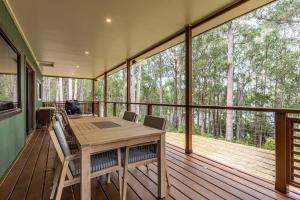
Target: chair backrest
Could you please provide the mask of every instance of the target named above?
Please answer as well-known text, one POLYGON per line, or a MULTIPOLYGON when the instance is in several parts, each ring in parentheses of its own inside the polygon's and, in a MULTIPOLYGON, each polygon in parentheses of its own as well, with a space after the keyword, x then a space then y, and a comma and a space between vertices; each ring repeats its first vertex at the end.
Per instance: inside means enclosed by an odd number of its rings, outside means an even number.
POLYGON ((164 118, 156 117, 148 115, 146 115, 144 121, 143 125, 154 128, 162 130, 165 130, 166 120, 164 118))
POLYGON ((125 111, 123 117, 123 119, 128 121, 135 122, 137 118, 137 114, 134 112, 125 111))
MULTIPOLYGON (((69 156, 71 155, 71 151, 68 144, 64 134, 64 132, 58 121, 55 121, 53 124, 53 129, 55 133, 57 139, 60 147, 64 155, 64 157, 69 156)), ((71 171, 73 171, 75 170, 75 166, 73 161, 70 161, 69 166, 71 171)))
POLYGON ((60 125, 63 130, 65 130, 65 127, 63 122, 62 115, 61 115, 57 113, 56 112, 55 117, 56 121, 59 122, 60 125))
POLYGON ((59 113, 61 114, 67 126, 69 126, 69 117, 66 111, 67 110, 61 109, 59 113))

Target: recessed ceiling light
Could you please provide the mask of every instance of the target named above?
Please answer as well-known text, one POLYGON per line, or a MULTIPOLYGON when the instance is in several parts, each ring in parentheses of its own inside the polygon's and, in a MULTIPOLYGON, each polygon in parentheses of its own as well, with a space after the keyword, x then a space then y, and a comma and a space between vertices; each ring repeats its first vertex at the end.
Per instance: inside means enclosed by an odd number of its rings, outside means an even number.
POLYGON ((113 22, 112 21, 111 18, 106 18, 106 22, 109 23, 113 22))
POLYGON ((89 55, 89 52, 87 51, 84 52, 85 55, 89 55))
POLYGON ((78 66, 77 64, 76 68, 80 68, 79 64, 78 66))

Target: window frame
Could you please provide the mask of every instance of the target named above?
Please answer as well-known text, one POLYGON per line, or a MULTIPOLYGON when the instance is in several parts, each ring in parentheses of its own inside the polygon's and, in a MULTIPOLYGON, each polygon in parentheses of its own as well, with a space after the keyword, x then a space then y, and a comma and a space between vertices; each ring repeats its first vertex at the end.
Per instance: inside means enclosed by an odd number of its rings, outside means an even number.
POLYGON ((22 112, 22 107, 21 88, 21 55, 19 51, 12 42, 2 28, 0 26, 0 39, 3 39, 12 50, 16 53, 17 57, 17 104, 18 104, 16 108, 0 111, 0 121, 7 118, 11 117, 18 114, 22 112))

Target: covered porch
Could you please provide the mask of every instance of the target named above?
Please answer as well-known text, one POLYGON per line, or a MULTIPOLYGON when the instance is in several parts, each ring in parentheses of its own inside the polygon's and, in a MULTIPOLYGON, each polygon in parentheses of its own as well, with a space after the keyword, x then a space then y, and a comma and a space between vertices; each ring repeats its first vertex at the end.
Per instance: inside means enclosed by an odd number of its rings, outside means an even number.
POLYGON ((68 162, 72 154, 67 138, 69 133, 75 137, 73 141, 80 154, 76 154, 79 174, 71 187, 70 178, 60 178, 56 181, 69 181, 63 190, 61 199, 84 200, 89 196, 93 199, 119 199, 121 194, 120 183, 127 174, 120 176, 115 172, 111 173, 111 182, 103 175, 92 179, 91 173, 93 169, 91 159, 98 149, 100 153, 117 148, 117 167, 124 169, 129 153, 128 147, 155 142, 155 162, 128 170, 127 199, 201 199, 300 199, 300 67, 299 63, 300 47, 300 0, 262 0, 250 0, 196 1, 173 0, 144 2, 135 0, 85 3, 78 1, 74 2, 28 1, 5 0, 0 2, 0 164, 0 200, 27 199, 49 199, 59 158, 70 175, 72 171, 68 162), (98 127, 93 120, 115 119, 121 121, 125 112, 132 112, 137 115, 131 122, 133 126, 123 126, 109 121, 119 132, 119 139, 104 135, 106 126, 98 127), (127 133, 134 126, 146 133, 149 127, 153 128, 151 134, 144 136, 132 134, 131 139, 141 143, 134 143, 121 134, 128 127, 127 133), (60 116, 62 133, 70 155, 66 155, 55 131, 50 124, 59 124, 60 116), (161 128, 145 125, 146 116, 155 116, 163 120, 161 128), (82 129, 70 124, 72 117, 84 120, 91 119, 89 125, 77 120, 82 129), (77 105, 76 112, 66 107, 69 102, 77 105), (89 169, 86 178, 80 169, 89 169), (40 114, 43 109, 50 111, 45 115, 40 114), (61 122, 65 113, 67 121, 61 122), (169 173, 170 185, 166 187, 169 173), (33 15, 31 8, 38 11, 33 15), (50 140, 57 136, 57 142, 50 140))

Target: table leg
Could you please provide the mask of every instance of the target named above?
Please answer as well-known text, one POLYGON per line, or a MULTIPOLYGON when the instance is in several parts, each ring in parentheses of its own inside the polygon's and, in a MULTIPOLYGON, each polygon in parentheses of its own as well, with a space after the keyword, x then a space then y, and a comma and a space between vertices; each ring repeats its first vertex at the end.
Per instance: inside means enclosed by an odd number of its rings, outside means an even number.
POLYGON ((166 197, 167 184, 166 183, 166 165, 165 158, 166 160, 165 153, 165 134, 162 134, 159 142, 158 163, 158 196, 159 198, 163 198, 166 197))
POLYGON ((90 147, 82 147, 81 150, 81 199, 83 200, 87 200, 91 199, 91 186, 90 179, 90 166, 91 160, 90 162, 91 157, 90 152, 90 147))

